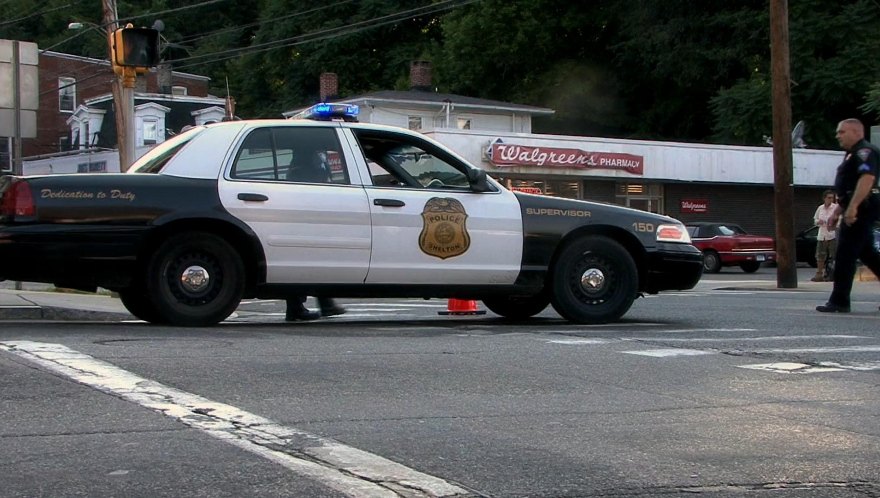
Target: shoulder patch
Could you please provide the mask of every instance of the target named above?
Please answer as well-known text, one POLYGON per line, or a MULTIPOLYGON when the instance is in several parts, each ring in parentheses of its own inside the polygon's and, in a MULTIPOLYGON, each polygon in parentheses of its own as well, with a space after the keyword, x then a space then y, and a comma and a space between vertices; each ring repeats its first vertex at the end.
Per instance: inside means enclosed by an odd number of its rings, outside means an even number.
POLYGON ((870 155, 872 151, 871 149, 867 148, 860 148, 856 153, 861 160, 863 161, 867 161, 867 160, 870 155))
POLYGON ((857 171, 860 173, 866 173, 871 171, 871 166, 865 163, 863 163, 858 167, 857 171))

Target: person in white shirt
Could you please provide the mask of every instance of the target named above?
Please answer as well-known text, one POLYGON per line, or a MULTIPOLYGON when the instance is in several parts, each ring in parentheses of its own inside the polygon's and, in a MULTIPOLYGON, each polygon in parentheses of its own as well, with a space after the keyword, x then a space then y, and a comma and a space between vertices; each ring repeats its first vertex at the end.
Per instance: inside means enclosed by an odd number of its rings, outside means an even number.
POLYGON ((830 281, 830 275, 825 274, 827 258, 833 258, 836 251, 836 228, 839 220, 838 205, 835 201, 836 197, 835 193, 831 190, 826 190, 823 195, 823 203, 817 209, 814 215, 814 222, 819 228, 817 236, 817 242, 815 255, 817 263, 817 272, 810 280, 815 282, 826 281, 830 281))

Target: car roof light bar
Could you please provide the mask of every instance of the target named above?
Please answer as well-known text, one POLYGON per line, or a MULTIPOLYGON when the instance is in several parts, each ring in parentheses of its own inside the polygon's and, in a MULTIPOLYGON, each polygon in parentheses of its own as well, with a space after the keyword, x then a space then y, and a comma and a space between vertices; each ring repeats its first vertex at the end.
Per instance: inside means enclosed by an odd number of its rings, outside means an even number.
POLYGON ((341 120, 351 122, 356 122, 359 111, 359 106, 351 104, 331 103, 318 103, 292 116, 290 119, 307 119, 321 121, 341 120))

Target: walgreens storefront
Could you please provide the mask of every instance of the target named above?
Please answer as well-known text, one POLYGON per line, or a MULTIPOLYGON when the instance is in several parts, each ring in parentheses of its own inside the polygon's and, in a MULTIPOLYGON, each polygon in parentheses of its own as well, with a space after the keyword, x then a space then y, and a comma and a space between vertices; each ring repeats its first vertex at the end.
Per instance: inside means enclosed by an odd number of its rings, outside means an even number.
MULTIPOLYGON (((775 231, 772 148, 660 142, 584 137, 525 134, 498 135, 486 132, 463 130, 432 131, 429 136, 451 147, 470 162, 483 168, 510 189, 532 193, 606 202, 667 215, 686 221, 724 221, 738 224, 755 233, 772 235, 775 231)), ((797 229, 811 227, 813 214, 821 199, 821 192, 832 184, 836 167, 842 158, 842 152, 796 149, 793 154, 795 191, 794 210, 797 229)))

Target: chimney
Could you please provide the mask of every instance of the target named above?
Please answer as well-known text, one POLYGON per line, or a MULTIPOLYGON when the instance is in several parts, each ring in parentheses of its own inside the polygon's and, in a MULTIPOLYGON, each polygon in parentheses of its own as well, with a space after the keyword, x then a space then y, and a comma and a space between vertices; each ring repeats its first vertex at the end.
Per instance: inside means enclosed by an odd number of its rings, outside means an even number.
POLYGON ((157 67, 157 73, 158 93, 163 94, 171 94, 172 80, 172 67, 170 62, 161 62, 157 67))
POLYGON ((411 90, 426 91, 431 91, 431 78, 431 62, 427 61, 412 61, 410 69, 410 84, 411 90))
POLYGON ((320 74, 320 102, 327 102, 328 99, 338 97, 338 78, 336 73, 325 72, 320 74))

